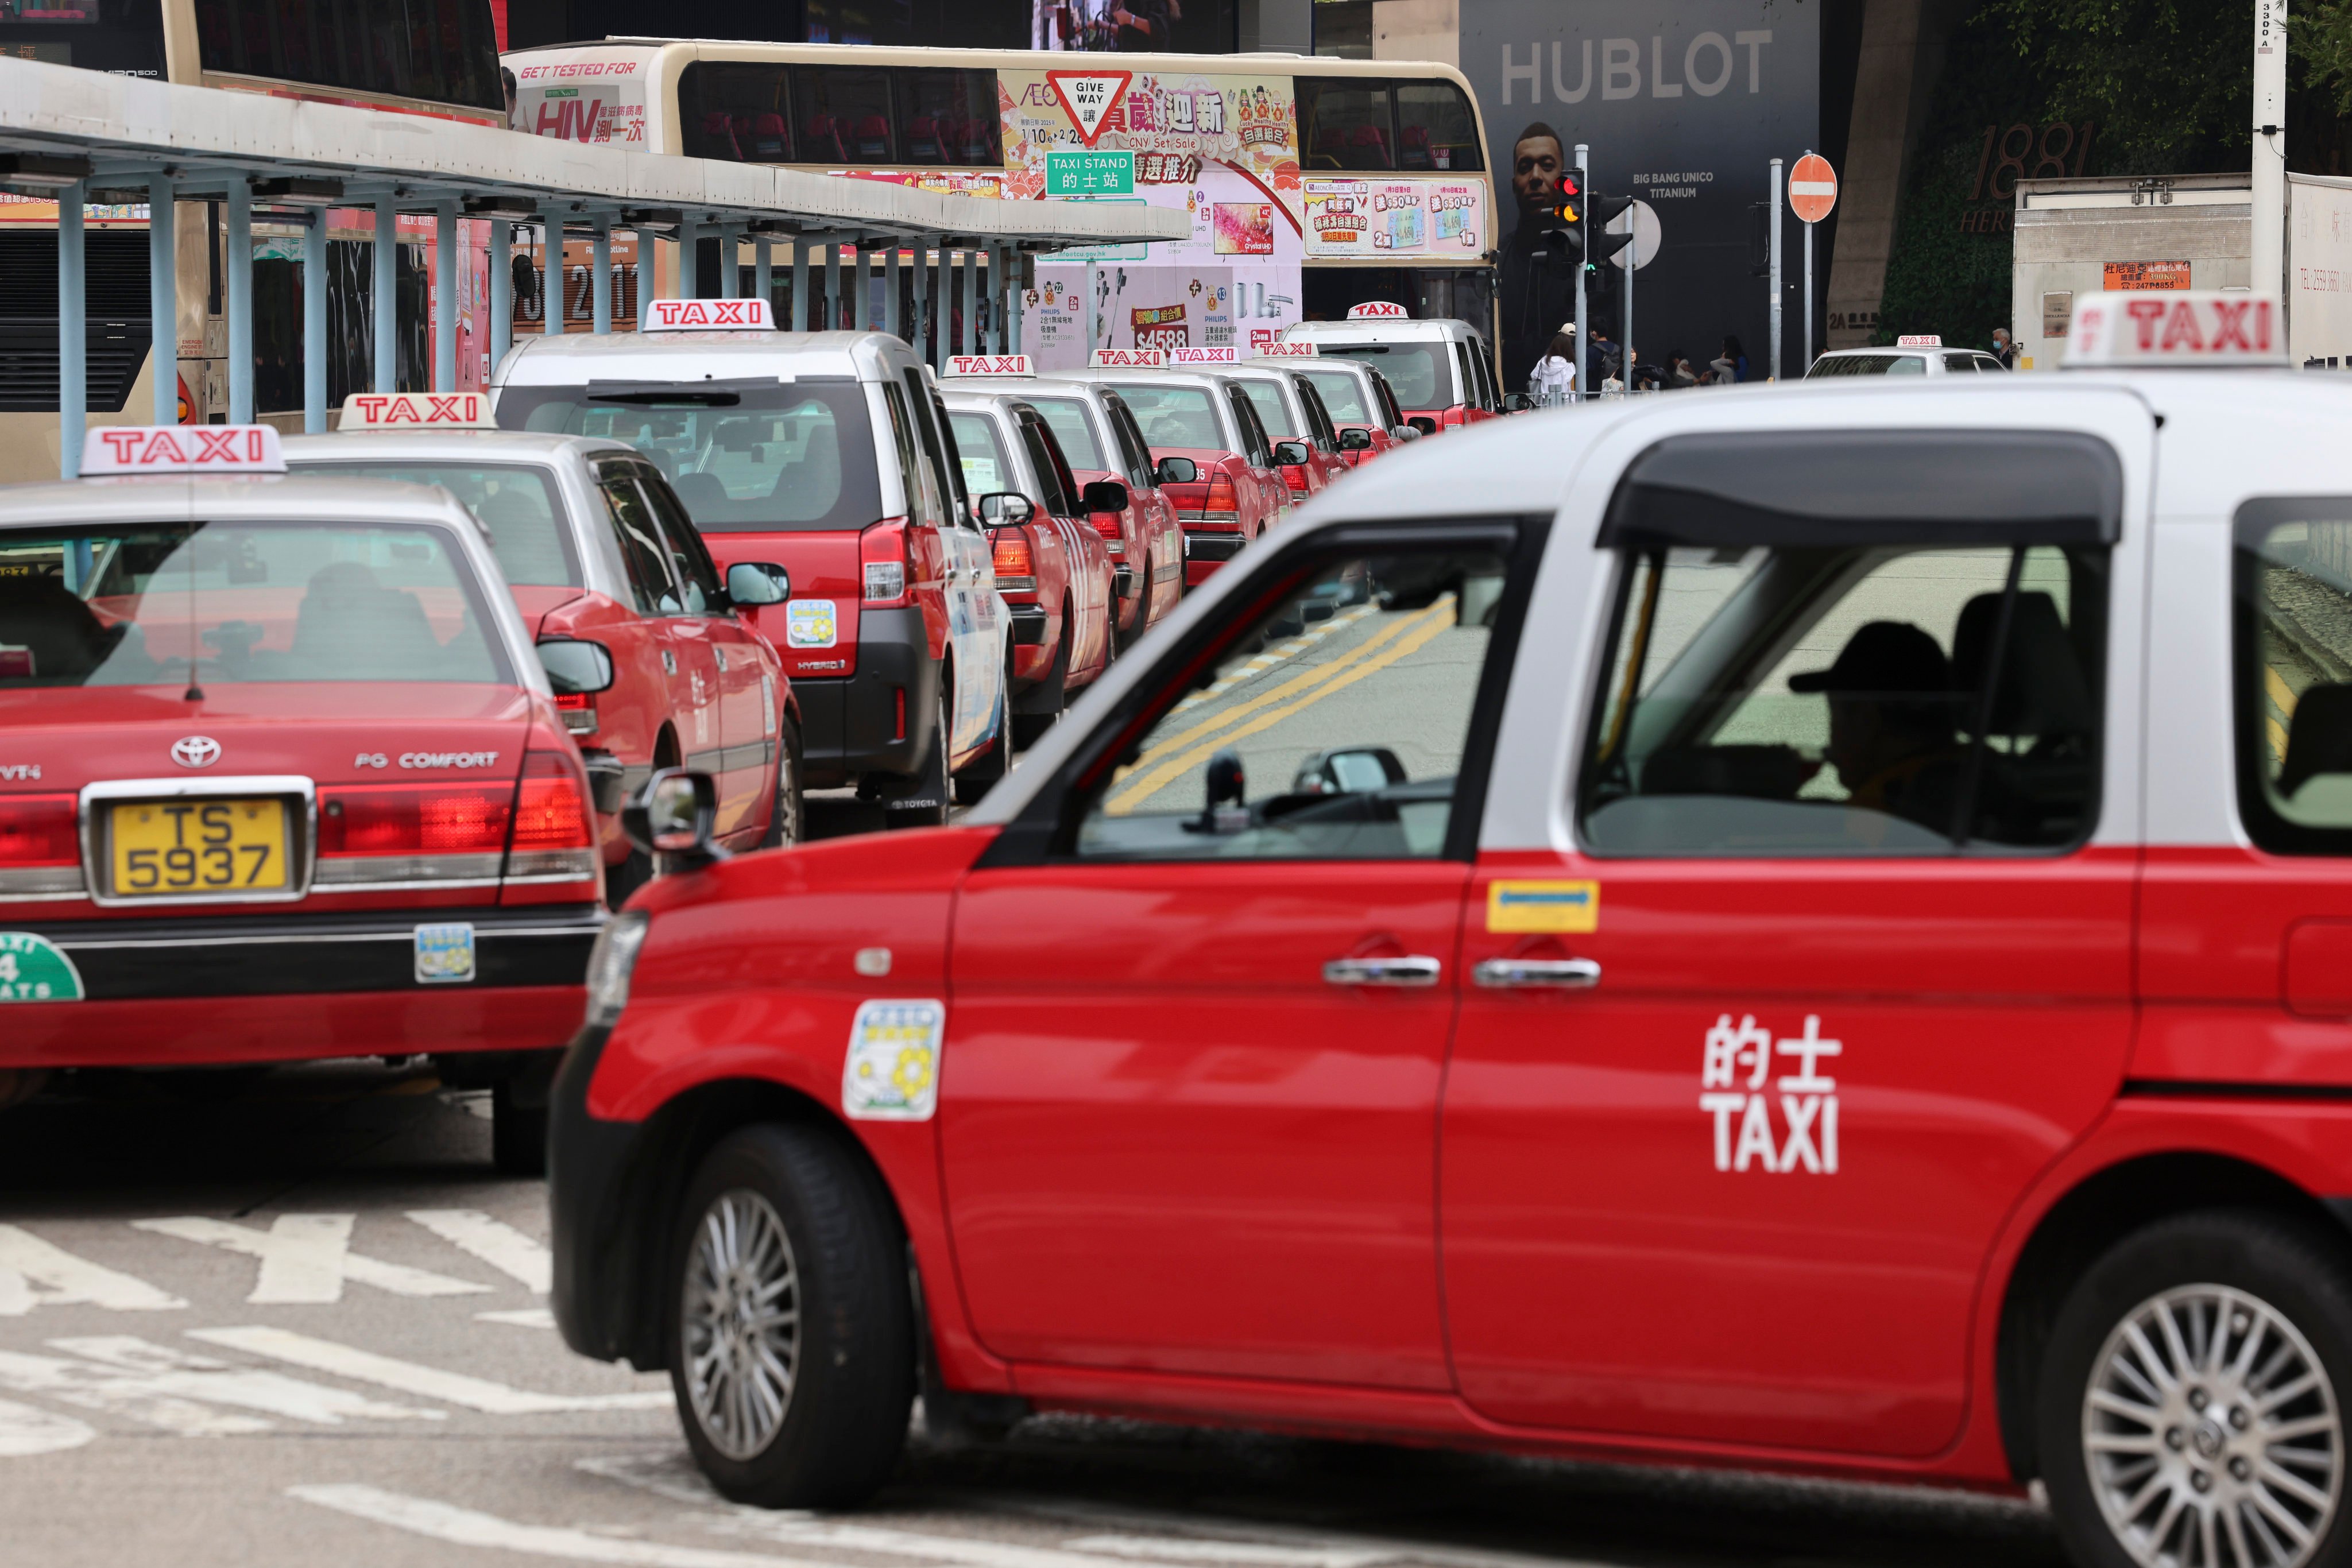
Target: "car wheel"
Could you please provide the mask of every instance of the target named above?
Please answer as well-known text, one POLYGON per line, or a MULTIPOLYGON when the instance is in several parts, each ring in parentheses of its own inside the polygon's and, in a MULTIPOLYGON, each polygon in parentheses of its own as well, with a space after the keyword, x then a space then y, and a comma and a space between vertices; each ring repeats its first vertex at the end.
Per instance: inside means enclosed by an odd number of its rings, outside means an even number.
POLYGON ((780 719, 777 787, 768 831, 762 840, 761 848, 785 847, 804 842, 806 831, 799 730, 789 717, 780 719))
POLYGON ((837 1134, 816 1124, 749 1126, 728 1136, 702 1161, 681 1203, 670 1255, 668 1359, 677 1407, 696 1461, 719 1492, 736 1501, 771 1508, 842 1508, 863 1501, 888 1478, 905 1440, 914 1390, 913 1332, 903 1235, 878 1178, 837 1134))
POLYGON ((943 665, 937 701, 932 754, 920 778, 917 793, 933 803, 927 805, 898 807, 886 805, 886 826, 891 830, 941 825, 949 821, 950 717, 950 684, 952 670, 943 665))
POLYGON ((512 1082, 502 1080, 492 1085, 492 1115, 493 1166, 499 1174, 526 1177, 543 1176, 546 1171, 549 1111, 548 1105, 528 1106, 519 1103, 512 1082))
POLYGON ((2347 1463, 2344 1396, 2352 1390, 2352 1280, 2333 1245, 2297 1223, 2259 1211, 2206 1210, 2157 1222, 2125 1239, 2096 1261, 2073 1288, 2053 1328, 2037 1392, 2038 1448, 2053 1511, 2076 1563, 2118 1568, 2189 1565, 2236 1568, 2339 1568, 2352 1558, 2352 1534, 2342 1528, 2347 1463))

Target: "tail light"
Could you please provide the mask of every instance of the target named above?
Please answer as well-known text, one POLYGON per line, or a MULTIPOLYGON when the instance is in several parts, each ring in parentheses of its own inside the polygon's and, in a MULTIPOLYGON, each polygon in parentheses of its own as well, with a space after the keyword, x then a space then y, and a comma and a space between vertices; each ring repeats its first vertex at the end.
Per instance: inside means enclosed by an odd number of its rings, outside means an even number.
POLYGON ((1302 494, 1307 490, 1307 475, 1305 465, 1285 465, 1280 469, 1286 486, 1292 492, 1302 494))
POLYGON ((1213 476, 1198 521, 1208 524, 1238 527, 1240 522, 1237 487, 1230 475, 1222 471, 1213 476))
POLYGON ((1016 532, 1008 531, 996 536, 992 547, 992 562, 999 591, 1035 591, 1037 584, 1032 547, 1027 539, 1016 532))
POLYGON ((864 604, 878 608, 906 605, 913 574, 907 525, 904 518, 887 519, 864 530, 859 538, 864 604))
POLYGON ((567 731, 576 736, 593 735, 599 725, 593 696, 588 694, 557 694, 553 699, 567 731))
POLYGON ((383 884, 496 885, 510 825, 513 798, 510 787, 487 781, 477 784, 351 786, 320 791, 315 889, 323 892, 383 884))
POLYGON ((50 894, 71 894, 82 891, 76 796, 69 794, 0 797, 0 899, 50 894))
POLYGON ((569 882, 594 878, 598 870, 594 821, 586 776, 576 756, 547 750, 528 751, 514 796, 513 831, 505 870, 509 882, 569 882))

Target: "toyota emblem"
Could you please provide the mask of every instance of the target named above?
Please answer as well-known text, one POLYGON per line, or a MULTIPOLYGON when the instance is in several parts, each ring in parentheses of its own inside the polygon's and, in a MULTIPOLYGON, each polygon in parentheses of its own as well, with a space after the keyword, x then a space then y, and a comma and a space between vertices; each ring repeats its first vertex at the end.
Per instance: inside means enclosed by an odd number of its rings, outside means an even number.
POLYGON ((172 758, 182 766, 193 768, 210 767, 222 754, 221 745, 211 737, 199 735, 184 737, 173 743, 171 748, 172 758))

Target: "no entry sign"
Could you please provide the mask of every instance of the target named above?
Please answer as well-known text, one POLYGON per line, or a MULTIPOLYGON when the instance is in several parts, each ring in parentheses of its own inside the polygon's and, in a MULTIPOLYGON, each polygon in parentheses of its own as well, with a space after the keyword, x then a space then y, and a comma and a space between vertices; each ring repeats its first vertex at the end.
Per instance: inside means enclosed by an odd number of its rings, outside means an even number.
POLYGON ((1828 160, 1810 152, 1797 162, 1790 172, 1789 190, 1790 207, 1797 218, 1809 225, 1818 223, 1831 213, 1837 202, 1838 180, 1828 160))

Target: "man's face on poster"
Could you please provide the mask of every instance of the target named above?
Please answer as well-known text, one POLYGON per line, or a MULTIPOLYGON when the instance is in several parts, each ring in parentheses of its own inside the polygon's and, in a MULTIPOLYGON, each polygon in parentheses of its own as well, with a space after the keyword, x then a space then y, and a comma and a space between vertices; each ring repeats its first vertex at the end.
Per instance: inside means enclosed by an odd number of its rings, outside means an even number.
POLYGON ((1521 214, 1528 214, 1555 204, 1563 162, 1562 147, 1555 138, 1541 135, 1522 139, 1515 145, 1511 179, 1513 191, 1521 214))

